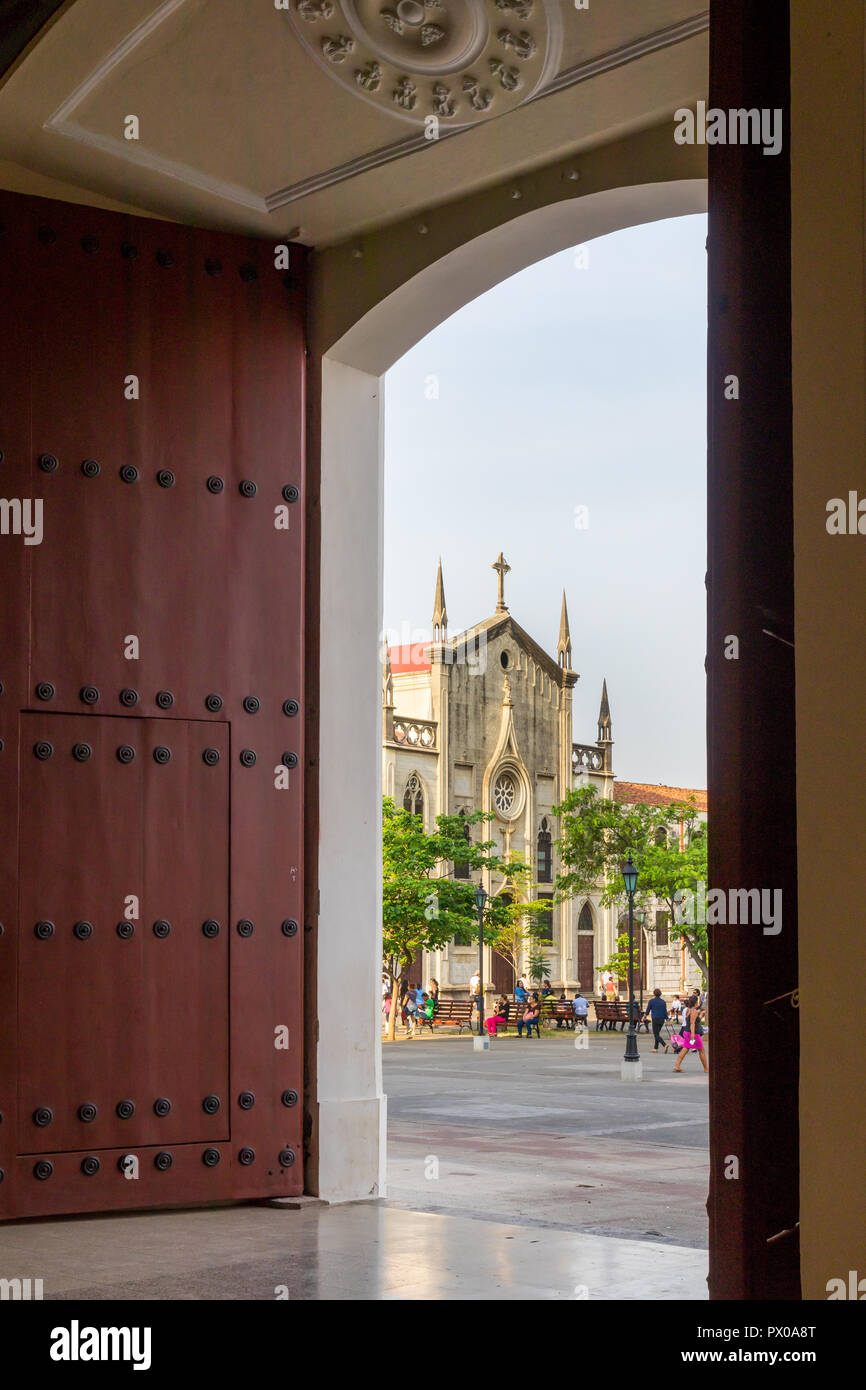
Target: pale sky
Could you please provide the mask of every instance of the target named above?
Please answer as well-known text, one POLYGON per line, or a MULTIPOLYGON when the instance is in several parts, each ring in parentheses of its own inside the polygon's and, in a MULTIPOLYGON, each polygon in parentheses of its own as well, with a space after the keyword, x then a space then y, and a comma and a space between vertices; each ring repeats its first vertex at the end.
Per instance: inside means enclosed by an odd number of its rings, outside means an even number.
POLYGON ((490 567, 501 549, 511 567, 504 594, 513 617, 555 658, 562 590, 566 588, 575 671, 573 738, 594 743, 602 679, 607 678, 613 725, 615 773, 619 779, 705 789, 706 349, 706 216, 694 215, 625 230, 546 259, 482 295, 432 332, 394 366, 386 377, 385 536, 385 625, 394 641, 424 640, 430 633, 437 558, 442 557, 450 636, 494 613, 497 579, 490 567))

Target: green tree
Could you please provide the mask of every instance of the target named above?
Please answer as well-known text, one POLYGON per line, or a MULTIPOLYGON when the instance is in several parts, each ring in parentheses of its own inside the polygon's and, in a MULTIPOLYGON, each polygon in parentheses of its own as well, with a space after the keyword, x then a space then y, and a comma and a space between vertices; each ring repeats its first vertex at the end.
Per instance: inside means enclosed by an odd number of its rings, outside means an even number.
POLYGON ((527 966, 527 973, 530 979, 539 985, 549 976, 549 961, 544 947, 536 940, 530 948, 527 966))
POLYGON ((639 888, 642 902, 651 896, 664 904, 669 916, 669 941, 682 941, 706 983, 708 975, 708 936, 705 922, 688 923, 682 920, 681 895, 685 892, 697 893, 698 883, 707 881, 707 845, 706 826, 699 820, 696 805, 692 802, 675 803, 665 808, 657 808, 660 812, 655 830, 635 862, 639 868, 639 888), (666 832, 665 840, 658 834, 662 829, 666 832), (680 849, 680 832, 684 843, 680 849))
POLYGON ((682 940, 705 980, 707 972, 707 925, 680 921, 680 894, 686 890, 696 892, 699 880, 706 881, 707 863, 706 827, 701 823, 693 800, 659 807, 640 804, 628 805, 600 797, 593 785, 570 791, 553 813, 560 817, 561 837, 557 843, 562 868, 556 880, 557 902, 588 892, 599 892, 602 906, 620 905, 626 898, 620 864, 631 854, 639 873, 635 906, 646 905, 651 897, 664 903, 670 914, 669 940, 682 940), (684 844, 680 849, 681 824, 684 844))
POLYGON ((537 948, 544 931, 543 918, 550 909, 550 900, 531 899, 526 896, 532 889, 532 868, 521 856, 514 855, 508 860, 506 885, 491 904, 490 943, 509 964, 515 979, 527 954, 532 958, 532 951, 537 948))
MULTIPOLYGON (((600 971, 610 970, 620 981, 628 978, 628 932, 617 936, 616 949, 605 964, 599 967, 600 971)), ((639 939, 635 938, 633 942, 633 964, 635 971, 639 970, 639 939)))
MULTIPOLYGON (((466 840, 465 826, 482 825, 493 818, 489 813, 475 812, 465 816, 437 816, 435 830, 425 831, 422 818, 396 806, 391 797, 383 800, 383 969, 390 979, 393 994, 387 1036, 395 1038, 400 977, 407 975, 421 951, 439 949, 456 935, 477 931, 478 914, 474 899, 475 885, 470 879, 455 879, 446 872, 455 861, 468 864, 470 871, 485 869, 506 874, 508 865, 494 851, 496 842, 466 840)), ((485 913, 484 940, 490 941, 497 921, 503 920, 504 904, 497 906, 497 899, 491 896, 485 913)))

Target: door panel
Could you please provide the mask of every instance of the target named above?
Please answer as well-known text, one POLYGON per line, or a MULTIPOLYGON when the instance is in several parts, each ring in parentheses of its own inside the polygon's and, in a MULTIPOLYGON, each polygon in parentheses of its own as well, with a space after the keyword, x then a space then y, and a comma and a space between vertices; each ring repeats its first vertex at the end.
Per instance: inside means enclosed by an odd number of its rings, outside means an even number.
POLYGON ((581 990, 585 995, 594 992, 596 986, 594 967, 594 934, 579 932, 577 937, 578 965, 577 975, 581 990))
POLYGON ((514 985, 514 974, 511 964, 496 950, 492 949, 491 954, 492 976, 492 989, 497 995, 503 993, 509 995, 513 993, 514 985))
POLYGON ((120 1101, 139 1094, 135 1075, 130 1073, 142 1029, 142 934, 139 923, 129 923, 135 934, 126 940, 117 933, 127 895, 143 896, 141 757, 124 766, 116 756, 119 744, 135 748, 140 721, 33 712, 21 716, 21 844, 19 982, 19 1033, 20 1047, 18 1152, 27 1154, 94 1143, 120 1144, 128 1137, 114 1109, 120 1101), (84 1124, 76 1113, 81 1105, 96 1105, 97 1119, 84 1124))
POLYGON ((144 720, 140 722, 143 783, 144 895, 142 905, 142 1077, 147 1103, 147 1124, 137 1143, 209 1141, 229 1138, 228 1057, 228 966, 229 944, 228 899, 229 799, 228 733, 225 725, 175 720, 144 720), (156 1118, 152 1107, 157 1098, 170 1100, 171 1112, 156 1118), (170 934, 161 937, 153 928, 157 922, 170 924, 170 934), (219 762, 204 762, 206 748, 219 752, 219 762))
POLYGON ((302 1192, 303 885, 304 249, 290 247, 291 273, 275 269, 273 244, 0 192, 0 299, 6 312, 0 350, 0 445, 4 496, 42 503, 42 543, 4 535, 0 558, 5 603, 0 653, 0 1217, 302 1192), (141 1158, 139 1180, 127 1182, 116 1161, 129 1151, 141 1158))

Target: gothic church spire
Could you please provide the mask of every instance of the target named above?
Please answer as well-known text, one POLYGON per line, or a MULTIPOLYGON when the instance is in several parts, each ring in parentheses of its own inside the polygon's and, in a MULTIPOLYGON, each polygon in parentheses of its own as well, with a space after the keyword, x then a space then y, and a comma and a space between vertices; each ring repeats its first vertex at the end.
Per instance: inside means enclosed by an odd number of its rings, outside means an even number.
POLYGON ((438 565, 434 602, 433 621, 433 638, 434 642, 446 641, 447 637, 447 613, 445 601, 441 556, 438 565))
POLYGON ((612 724, 606 682, 604 678, 598 722, 598 742, 612 742, 612 724))
POLYGON ((565 592, 563 588, 561 616, 557 653, 560 667, 566 670, 571 670, 572 649, 565 592))

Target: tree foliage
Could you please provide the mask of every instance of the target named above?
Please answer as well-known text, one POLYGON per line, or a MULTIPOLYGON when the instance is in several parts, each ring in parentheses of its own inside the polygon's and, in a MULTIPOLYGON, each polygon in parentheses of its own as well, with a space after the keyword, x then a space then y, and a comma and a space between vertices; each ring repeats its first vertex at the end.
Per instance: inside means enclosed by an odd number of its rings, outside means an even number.
POLYGON ((532 868, 521 856, 513 855, 508 861, 506 883, 492 903, 490 921, 490 943, 509 964, 515 979, 527 957, 530 976, 534 955, 541 950, 545 927, 543 919, 550 910, 550 899, 530 899, 527 895, 532 887, 532 868))
POLYGON ((532 881, 532 867, 516 854, 504 859, 496 850, 496 841, 480 838, 493 814, 478 811, 460 816, 438 815, 434 830, 426 831, 421 817, 396 806, 392 798, 383 799, 383 966, 393 988, 388 1037, 394 1038, 400 980, 407 977, 421 952, 439 950, 454 938, 478 941, 478 911, 475 901, 476 881, 451 876, 454 864, 467 865, 470 875, 485 870, 502 880, 502 886, 486 900, 483 923, 483 939, 509 961, 516 973, 523 955, 544 931, 540 919, 550 907, 550 900, 527 900, 532 881), (472 839, 472 828, 479 827, 479 839, 472 839))
MULTIPOLYGON (((618 980, 625 980, 628 976, 628 932, 617 936, 616 949, 605 964, 598 968, 602 971, 610 970, 618 980)), ((639 939, 635 938, 633 942, 632 959, 633 967, 636 972, 641 968, 639 959, 640 945, 639 939)))
MULTIPOLYGON (((505 874, 507 867, 493 841, 467 838, 465 827, 483 826, 493 816, 478 811, 464 816, 437 816, 435 830, 426 831, 421 817, 396 806, 392 798, 383 799, 383 968, 392 982, 392 1001, 388 1035, 394 1038, 400 978, 407 977, 420 952, 440 949, 455 936, 478 932, 478 914, 474 898, 476 884, 470 879, 451 878, 447 869, 456 862, 468 864, 470 872, 484 869, 505 874)), ((485 911, 484 938, 489 941, 495 921, 503 919, 503 906, 492 896, 485 911)))
POLYGON ((707 881, 707 827, 700 821, 695 801, 673 803, 662 807, 639 804, 629 805, 600 797, 594 785, 571 790, 553 813, 560 817, 561 837, 557 843, 562 867, 556 883, 557 901, 600 890, 602 906, 619 905, 627 899, 620 866, 630 854, 639 872, 635 906, 645 906, 653 898, 663 903, 670 914, 669 940, 681 940, 706 980, 707 970, 707 925, 676 920, 681 916, 679 894, 684 890, 696 892, 699 881, 707 881))

